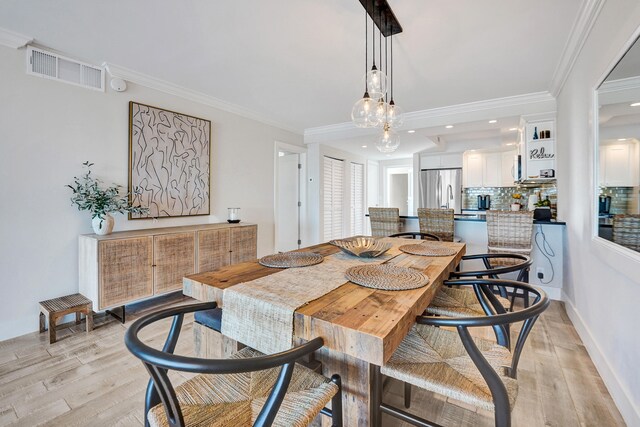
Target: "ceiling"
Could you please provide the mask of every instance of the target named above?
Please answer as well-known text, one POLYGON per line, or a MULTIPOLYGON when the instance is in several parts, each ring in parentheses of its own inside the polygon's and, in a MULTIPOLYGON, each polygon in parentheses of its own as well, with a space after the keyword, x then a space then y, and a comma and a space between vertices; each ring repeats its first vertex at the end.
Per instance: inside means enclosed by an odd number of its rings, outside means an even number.
POLYGON ((498 148, 506 148, 508 143, 515 145, 518 136, 519 116, 498 118, 494 124, 486 120, 465 122, 452 125, 435 126, 418 129, 411 129, 400 131, 401 143, 397 151, 390 155, 378 152, 375 146, 375 137, 369 136, 324 142, 324 144, 375 160, 385 160, 411 157, 416 152, 434 153, 449 152, 447 153, 462 152, 469 149, 498 148), (445 126, 454 126, 449 129, 445 126))
MULTIPOLYGON (((190 0, 181 2, 165 0, 112 1, 82 0, 3 0, 0 4, 0 27, 33 37, 37 43, 93 64, 110 63, 185 87, 242 107, 265 119, 297 131, 349 121, 352 104, 362 95, 362 76, 364 72, 364 11, 358 0, 281 0, 257 1, 190 0)), ((458 0, 388 0, 405 31, 394 38, 395 100, 407 112, 549 90, 554 73, 583 0, 458 0)))

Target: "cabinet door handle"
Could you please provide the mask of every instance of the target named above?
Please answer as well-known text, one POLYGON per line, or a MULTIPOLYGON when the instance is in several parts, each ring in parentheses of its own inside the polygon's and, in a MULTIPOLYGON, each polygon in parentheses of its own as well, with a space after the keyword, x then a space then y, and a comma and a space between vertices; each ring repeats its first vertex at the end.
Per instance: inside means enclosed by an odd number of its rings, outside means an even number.
POLYGON ((154 264, 152 265, 151 266, 151 267, 155 267, 158 266, 154 264))

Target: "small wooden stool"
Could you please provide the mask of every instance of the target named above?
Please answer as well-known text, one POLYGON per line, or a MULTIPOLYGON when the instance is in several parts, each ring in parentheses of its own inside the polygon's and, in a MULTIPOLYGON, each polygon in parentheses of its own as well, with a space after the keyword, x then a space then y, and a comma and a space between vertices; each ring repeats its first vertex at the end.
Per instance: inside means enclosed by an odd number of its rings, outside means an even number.
POLYGON ((52 344, 56 342, 56 322, 59 318, 71 313, 75 313, 76 317, 76 324, 80 324, 81 318, 81 313, 84 313, 86 318, 86 328, 87 332, 93 331, 93 317, 92 302, 84 296, 80 294, 74 294, 40 302, 40 313, 39 317, 40 325, 40 332, 46 331, 45 318, 45 314, 48 318, 48 323, 50 343, 52 344))

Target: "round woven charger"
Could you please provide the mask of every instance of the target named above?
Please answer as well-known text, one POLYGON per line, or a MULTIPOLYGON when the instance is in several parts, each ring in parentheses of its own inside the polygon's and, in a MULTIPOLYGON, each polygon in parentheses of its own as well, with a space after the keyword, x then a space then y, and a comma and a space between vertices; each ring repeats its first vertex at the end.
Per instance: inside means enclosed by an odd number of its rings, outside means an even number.
POLYGON ((410 268, 393 266, 393 265, 382 264, 380 265, 361 265, 352 267, 347 270, 345 274, 350 281, 359 285, 374 289, 387 290, 406 290, 419 288, 424 286, 429 283, 429 279, 425 274, 410 268))
POLYGON ((278 268, 288 268, 303 267, 318 264, 323 261, 323 256, 312 252, 285 252, 287 253, 282 253, 270 255, 263 257, 259 260, 260 264, 267 267, 278 268))
POLYGON ((423 243, 421 244, 413 244, 400 246, 399 249, 403 252, 414 255, 429 256, 448 256, 455 255, 457 251, 454 249, 438 244, 433 244, 423 243))

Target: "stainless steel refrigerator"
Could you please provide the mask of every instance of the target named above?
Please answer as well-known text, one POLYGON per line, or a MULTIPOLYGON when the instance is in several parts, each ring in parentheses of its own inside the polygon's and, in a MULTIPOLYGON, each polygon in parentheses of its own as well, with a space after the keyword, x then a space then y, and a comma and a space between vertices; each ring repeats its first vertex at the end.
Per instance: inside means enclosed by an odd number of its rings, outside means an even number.
POLYGON ((454 169, 429 169, 421 170, 420 174, 419 189, 419 207, 434 208, 452 208, 456 214, 460 214, 462 205, 462 171, 459 167, 454 169))

